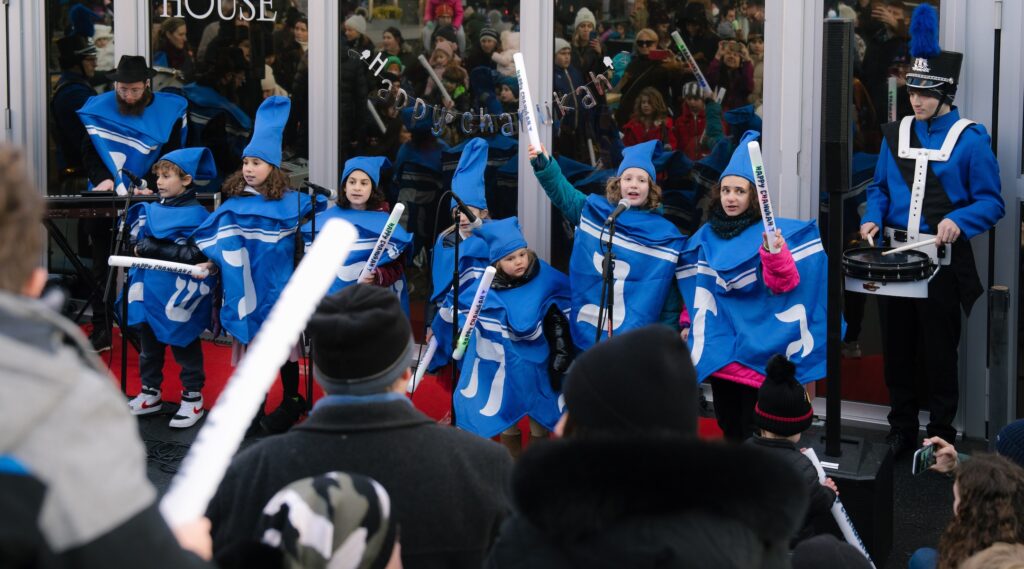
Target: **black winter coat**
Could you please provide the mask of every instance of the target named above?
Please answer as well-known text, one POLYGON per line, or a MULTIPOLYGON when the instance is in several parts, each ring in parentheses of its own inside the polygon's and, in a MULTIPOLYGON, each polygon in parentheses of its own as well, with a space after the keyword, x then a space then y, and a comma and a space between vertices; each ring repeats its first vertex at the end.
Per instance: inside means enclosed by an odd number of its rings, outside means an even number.
POLYGON ((486 564, 489 569, 608 568, 764 569, 789 567, 789 542, 803 521, 808 501, 797 476, 786 463, 756 448, 727 446, 682 438, 644 439, 566 439, 533 446, 519 461, 513 476, 513 495, 518 514, 506 522, 486 564))
POLYGON ((801 529, 793 543, 799 542, 811 537, 832 525, 831 508, 836 498, 835 492, 819 482, 817 472, 810 460, 800 451, 796 444, 784 439, 769 439, 755 435, 746 441, 746 444, 764 449, 789 463, 794 470, 799 474, 802 481, 802 485, 810 499, 807 515, 801 529))
POLYGON ((215 558, 219 558, 243 542, 257 539, 256 526, 264 505, 280 488, 302 478, 336 470, 367 475, 378 481, 389 492, 394 520, 399 524, 402 559, 405 568, 479 568, 509 508, 507 491, 512 459, 501 446, 465 432, 439 425, 412 407, 407 401, 318 406, 307 420, 281 435, 269 437, 236 455, 206 514, 211 519, 215 558))

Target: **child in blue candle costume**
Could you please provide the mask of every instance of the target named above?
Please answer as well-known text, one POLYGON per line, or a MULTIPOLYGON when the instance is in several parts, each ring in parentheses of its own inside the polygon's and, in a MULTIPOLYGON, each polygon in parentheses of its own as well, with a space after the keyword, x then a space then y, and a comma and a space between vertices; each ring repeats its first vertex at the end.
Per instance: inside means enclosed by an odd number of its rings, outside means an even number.
MULTIPOLYGON (((467 288, 467 284, 482 276, 484 270, 489 263, 487 245, 483 240, 473 235, 470 222, 466 215, 459 211, 455 198, 450 201, 450 210, 453 218, 458 217, 458 225, 453 225, 439 235, 433 250, 431 267, 433 288, 429 307, 433 313, 427 315, 431 325, 431 332, 437 339, 440 346, 428 368, 433 371, 446 364, 450 358, 452 337, 452 312, 447 309, 438 310, 452 289, 455 258, 455 230, 459 231, 459 295, 472 295, 474 288, 467 288)), ((488 219, 488 213, 484 183, 484 173, 487 165, 488 147, 487 141, 476 137, 466 144, 452 180, 452 190, 479 220, 488 219)))
POLYGON ((684 338, 688 339, 699 382, 710 378, 718 423, 727 439, 739 442, 753 435, 755 404, 769 358, 776 353, 784 354, 796 367, 796 377, 802 384, 825 377, 826 260, 816 222, 776 218, 777 234, 769 237, 764 232, 747 144, 760 136, 756 131, 746 131, 712 194, 714 201, 707 223, 691 236, 680 253, 678 277, 686 308, 680 317, 684 338), (779 252, 768 253, 768 239, 773 239, 779 252))
POLYGON ((655 182, 656 174, 652 159, 662 149, 656 140, 625 148, 617 176, 608 179, 605 195, 584 195, 567 181, 556 161, 531 146, 529 150, 534 172, 551 201, 569 221, 578 225, 570 263, 570 278, 572 285, 572 332, 575 345, 585 350, 595 343, 601 299, 603 263, 608 232, 605 221, 621 199, 628 200, 631 209, 622 213, 617 219, 612 250, 615 256, 613 295, 613 315, 602 324, 601 338, 607 338, 610 330, 615 334, 662 320, 673 327, 679 311, 678 295, 673 285, 678 253, 685 240, 673 224, 660 215, 661 189, 655 182))
MULTIPOLYGON (((205 413, 201 391, 205 381, 202 349, 199 335, 210 326, 212 307, 211 292, 216 285, 215 279, 202 280, 159 270, 132 269, 128 292, 129 305, 128 324, 137 328, 140 342, 139 364, 142 389, 129 403, 130 411, 137 416, 160 411, 162 404, 160 387, 162 383, 164 358, 168 345, 182 370, 180 377, 183 387, 180 408, 169 423, 172 428, 186 428, 195 424, 205 413)), ((136 203, 128 213, 135 253, 141 257, 193 264, 204 261, 205 257, 188 237, 210 214, 197 201, 193 180, 207 180, 217 177, 212 155, 207 148, 188 148, 167 153, 153 166, 160 203, 136 203)))
MULTIPOLYGON (((540 259, 528 247, 519 228, 517 217, 490 222, 474 231, 489 247, 489 260, 497 272, 472 334, 462 366, 455 399, 457 426, 486 437, 502 434, 502 441, 514 457, 519 455, 521 439, 516 423, 525 415, 530 416, 530 436, 537 438, 544 437, 558 422, 564 406, 560 399, 562 377, 569 367, 573 354, 569 324, 565 314, 569 307, 569 285, 567 277, 540 259)), ((467 309, 472 301, 473 285, 459 303, 467 309)))
MULTIPOLYGON (((265 100, 257 112, 253 138, 245 150, 241 169, 226 180, 221 190, 226 200, 195 232, 196 243, 210 261, 206 266, 219 269, 223 283, 224 297, 220 315, 222 325, 233 337, 237 355, 253 340, 293 272, 296 258, 302 253, 297 233, 302 220, 313 212, 312 200, 306 195, 288 188, 288 179, 281 169, 281 136, 289 115, 290 103, 289 98, 273 96, 265 100)), ((298 353, 281 367, 281 374, 284 397, 281 407, 261 420, 262 427, 269 432, 282 432, 296 421, 305 407, 305 401, 298 394, 298 353)))
MULTIPOLYGON (((390 208, 379 185, 381 169, 390 166, 390 161, 385 157, 355 157, 346 162, 342 177, 342 191, 339 195, 336 207, 328 209, 316 216, 315 224, 318 232, 329 219, 337 217, 352 223, 358 230, 359 238, 344 265, 337 270, 337 277, 328 292, 329 295, 355 283, 370 284, 391 289, 398 294, 408 314, 408 294, 403 264, 403 254, 411 242, 411 235, 399 225, 395 229, 376 269, 362 281, 357 280, 388 220, 390 208)), ((313 223, 309 222, 302 226, 303 239, 308 247, 313 241, 313 223)))

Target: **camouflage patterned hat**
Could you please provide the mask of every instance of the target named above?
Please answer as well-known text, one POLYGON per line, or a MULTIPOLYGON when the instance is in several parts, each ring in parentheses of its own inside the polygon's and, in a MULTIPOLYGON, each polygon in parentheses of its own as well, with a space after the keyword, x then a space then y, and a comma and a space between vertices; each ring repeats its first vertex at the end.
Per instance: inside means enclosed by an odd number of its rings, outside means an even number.
POLYGON ((329 472, 322 475, 302 479, 292 483, 276 493, 264 508, 259 527, 262 542, 283 551, 285 560, 284 567, 291 569, 322 569, 331 568, 376 569, 385 567, 390 559, 396 538, 396 528, 391 516, 390 499, 385 489, 377 482, 369 477, 339 472, 329 472))

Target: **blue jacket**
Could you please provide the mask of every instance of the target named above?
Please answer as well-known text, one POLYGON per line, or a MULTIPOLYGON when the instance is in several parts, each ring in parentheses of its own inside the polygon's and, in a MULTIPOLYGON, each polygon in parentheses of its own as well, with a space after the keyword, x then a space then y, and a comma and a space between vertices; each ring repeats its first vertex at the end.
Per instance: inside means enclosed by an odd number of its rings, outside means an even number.
MULTIPOLYGON (((991 149, 990 137, 983 126, 976 124, 963 131, 948 161, 944 162, 930 162, 929 166, 940 181, 954 207, 946 217, 957 224, 965 238, 969 239, 992 228, 1005 213, 997 161, 991 149)), ((905 229, 909 216, 910 191, 887 145, 883 141, 873 181, 867 188, 867 207, 861 223, 872 222, 880 226, 905 229)), ((915 120, 913 126, 922 146, 931 149, 940 148, 948 131, 961 116, 955 106, 949 113, 927 122, 915 120)), ((922 218, 920 230, 925 233, 934 233, 935 229, 922 218)))

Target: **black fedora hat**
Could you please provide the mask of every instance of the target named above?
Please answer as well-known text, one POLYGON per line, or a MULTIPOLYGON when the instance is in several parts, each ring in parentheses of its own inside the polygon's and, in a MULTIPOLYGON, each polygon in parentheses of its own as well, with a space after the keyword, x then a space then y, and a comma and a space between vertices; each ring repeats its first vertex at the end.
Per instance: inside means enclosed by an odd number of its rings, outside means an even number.
POLYGON ((147 63, 145 57, 141 56, 123 55, 120 60, 115 71, 107 74, 107 76, 110 80, 122 83, 131 83, 144 81, 156 76, 156 71, 150 68, 147 63))

